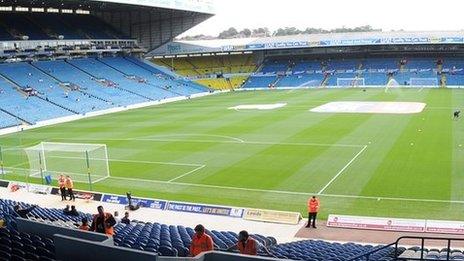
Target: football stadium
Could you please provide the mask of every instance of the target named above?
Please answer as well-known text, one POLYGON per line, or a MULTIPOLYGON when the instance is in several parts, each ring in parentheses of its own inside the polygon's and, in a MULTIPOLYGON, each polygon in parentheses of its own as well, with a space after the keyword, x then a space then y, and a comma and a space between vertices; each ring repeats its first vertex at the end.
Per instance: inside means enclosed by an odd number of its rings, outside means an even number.
POLYGON ((381 31, 252 36, 229 39, 180 39, 179 35, 215 16, 215 2, 207 0, 102 0, 14 1, 2 0, 0 4, 0 260, 215 260, 294 260, 323 261, 464 260, 464 128, 460 115, 464 100, 464 31, 381 31))

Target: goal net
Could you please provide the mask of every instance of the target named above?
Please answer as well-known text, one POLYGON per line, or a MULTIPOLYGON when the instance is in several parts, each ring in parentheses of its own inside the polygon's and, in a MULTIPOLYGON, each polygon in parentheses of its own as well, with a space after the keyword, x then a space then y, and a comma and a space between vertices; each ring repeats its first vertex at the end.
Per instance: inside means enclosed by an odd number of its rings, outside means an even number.
POLYGON ((337 86, 354 87, 360 86, 364 86, 365 84, 364 78, 337 78, 337 86))
POLYGON ((410 78, 410 85, 413 86, 438 86, 438 78, 434 77, 436 78, 410 78))
POLYGON ((91 184, 102 180, 110 176, 107 149, 105 144, 62 143, 48 142, 43 142, 39 144, 24 149, 28 159, 30 176, 37 177, 51 175, 54 180, 61 174, 71 176, 74 181, 91 184))

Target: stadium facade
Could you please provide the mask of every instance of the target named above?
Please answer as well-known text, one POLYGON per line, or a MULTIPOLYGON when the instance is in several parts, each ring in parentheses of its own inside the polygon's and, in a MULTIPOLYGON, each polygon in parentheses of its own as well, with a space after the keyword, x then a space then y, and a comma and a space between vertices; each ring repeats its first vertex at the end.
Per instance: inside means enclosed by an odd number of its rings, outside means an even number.
MULTIPOLYGON (((170 67, 191 79, 214 84, 220 81, 234 82, 235 76, 241 76, 241 84, 229 87, 261 88, 298 87, 349 87, 362 86, 383 87, 387 86, 428 87, 453 87, 463 85, 462 76, 464 66, 460 60, 463 54, 464 33, 459 31, 447 32, 402 32, 376 32, 354 33, 318 34, 260 38, 205 40, 195 41, 176 41, 165 44, 149 53, 159 63, 170 67), (211 67, 210 73, 195 73, 201 66, 195 66, 195 61, 207 57, 223 57, 228 55, 251 56, 251 58, 245 59, 237 66, 248 66, 249 70, 229 71, 211 67), (189 69, 186 63, 194 64, 189 69)), ((216 58, 227 67, 234 67, 238 64, 230 64, 222 58, 216 58)))

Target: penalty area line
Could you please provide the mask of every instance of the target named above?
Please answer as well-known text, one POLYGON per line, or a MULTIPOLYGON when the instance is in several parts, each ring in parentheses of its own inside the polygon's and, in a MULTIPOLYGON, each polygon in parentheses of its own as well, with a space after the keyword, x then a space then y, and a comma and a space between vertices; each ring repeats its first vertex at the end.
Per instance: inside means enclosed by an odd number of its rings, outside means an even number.
POLYGON ((327 184, 316 194, 321 195, 339 176, 358 158, 359 154, 360 155, 364 152, 367 147, 367 145, 366 145, 347 163, 327 184))
POLYGON ((176 180, 180 179, 197 171, 204 168, 207 165, 204 165, 200 166, 196 168, 181 175, 167 181, 169 183, 170 183, 176 180))

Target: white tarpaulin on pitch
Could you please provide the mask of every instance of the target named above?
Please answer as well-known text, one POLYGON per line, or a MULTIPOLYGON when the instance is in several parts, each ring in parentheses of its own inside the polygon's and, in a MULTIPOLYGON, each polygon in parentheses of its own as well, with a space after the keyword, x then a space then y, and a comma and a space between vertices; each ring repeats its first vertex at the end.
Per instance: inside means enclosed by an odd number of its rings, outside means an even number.
POLYGON ((287 103, 276 103, 274 104, 256 104, 244 105, 240 105, 232 107, 227 108, 229 109, 240 110, 270 110, 279 108, 283 107, 287 105, 287 103))
POLYGON ((309 110, 312 112, 335 113, 374 113, 397 114, 409 114, 422 112, 422 111, 426 105, 425 103, 415 102, 376 102, 354 101, 346 101, 342 102, 330 102, 309 110))

